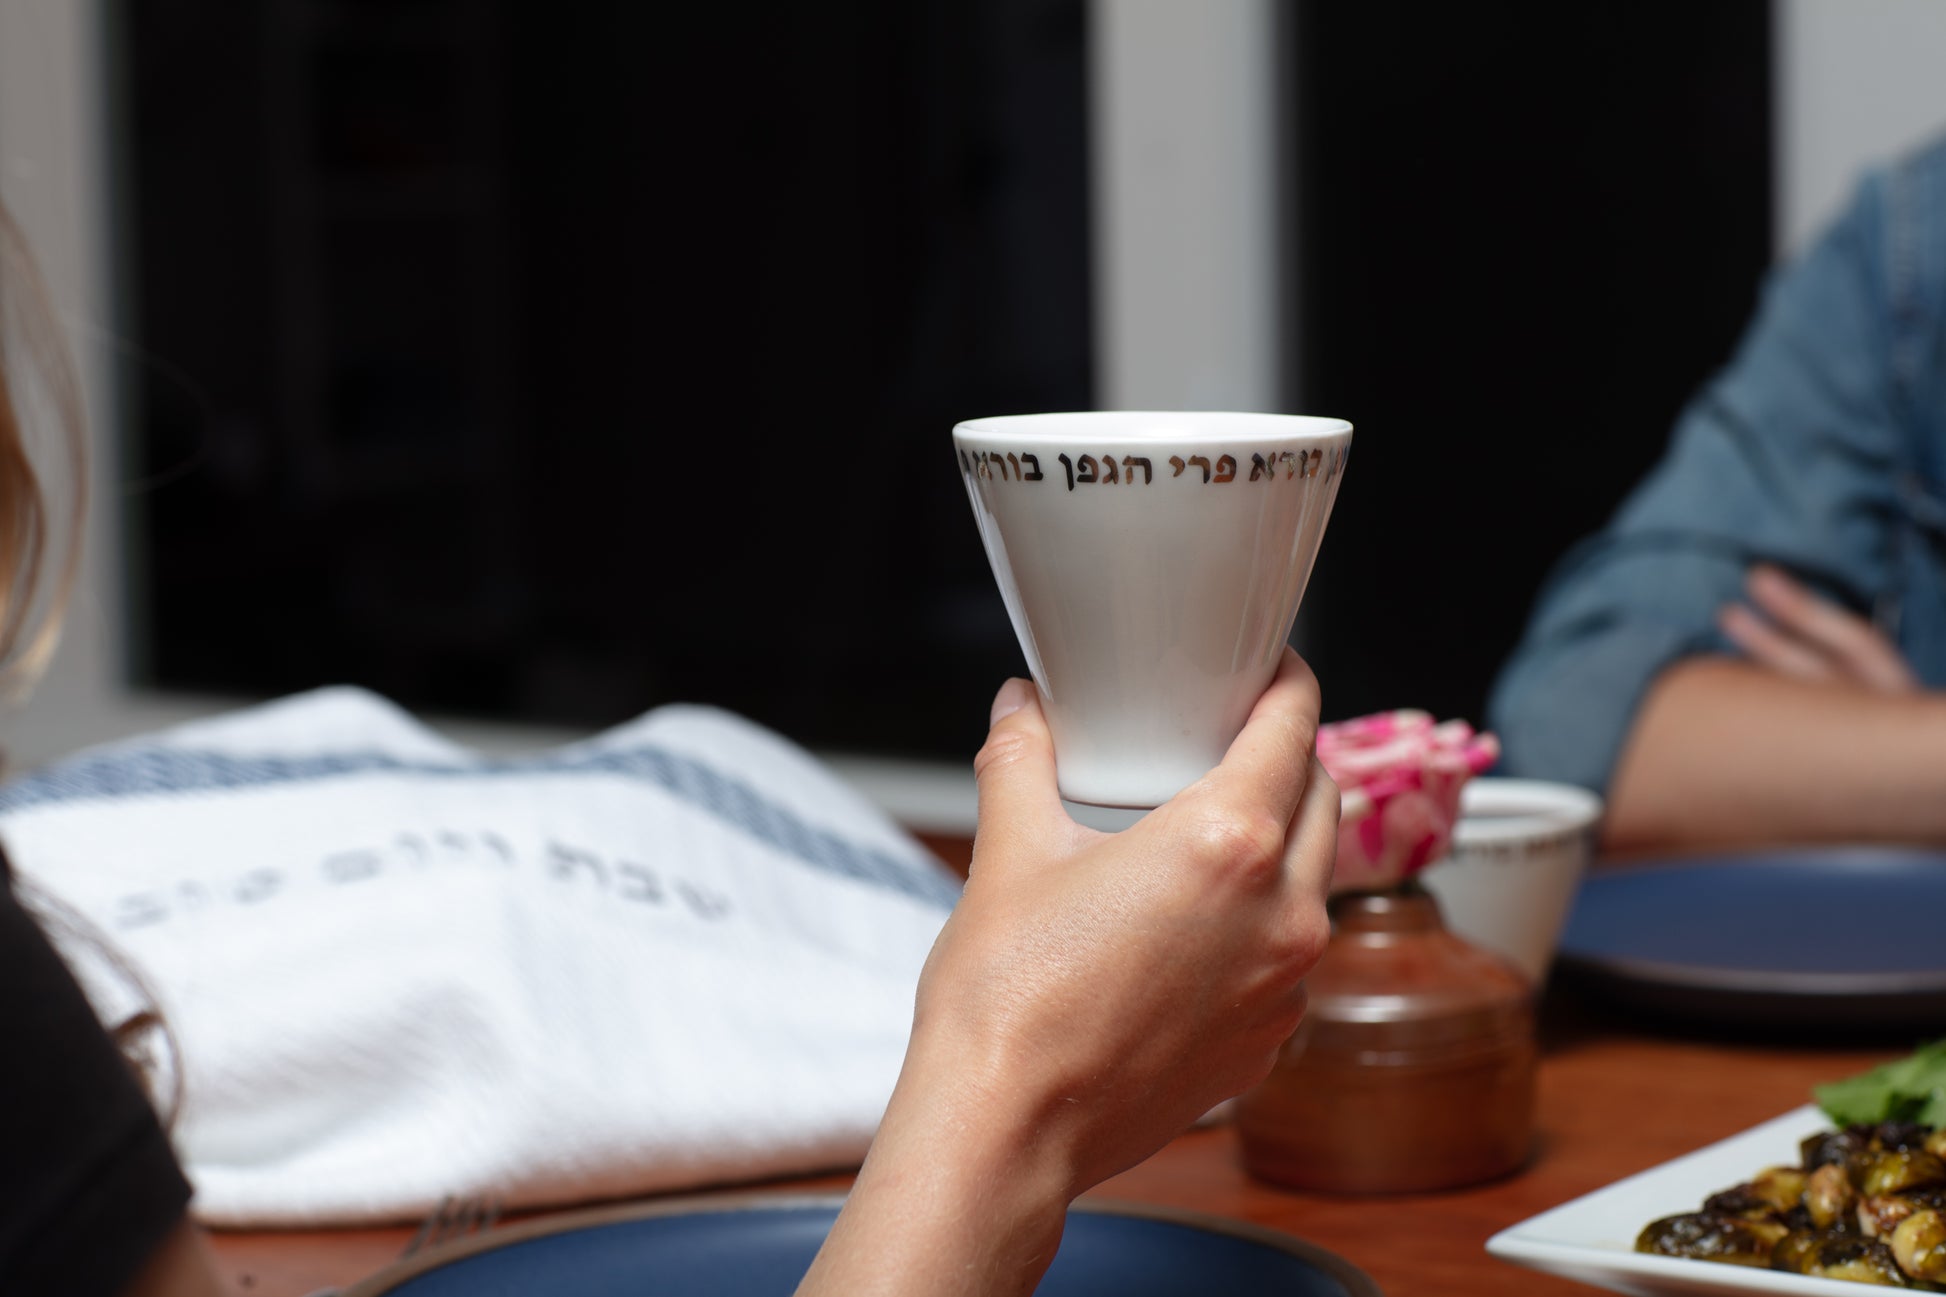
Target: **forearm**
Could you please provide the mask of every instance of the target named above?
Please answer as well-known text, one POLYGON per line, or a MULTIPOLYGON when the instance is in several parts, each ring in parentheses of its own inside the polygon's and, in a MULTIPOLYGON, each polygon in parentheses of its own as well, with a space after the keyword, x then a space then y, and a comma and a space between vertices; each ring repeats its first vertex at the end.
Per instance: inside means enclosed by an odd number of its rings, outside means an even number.
POLYGON ((910 1062, 845 1207, 798 1292, 798 1297, 844 1294, 965 1296, 1032 1292, 1058 1248, 1073 1183, 1056 1141, 1037 1140, 1032 1115, 1010 1096, 948 1074, 952 1069, 921 1059, 910 1062))
POLYGON ((1616 852, 1723 848, 1771 843, 1831 841, 1946 842, 1946 698, 1926 694, 1890 697, 1849 688, 1793 680, 1739 661, 1700 657, 1671 666, 1650 687, 1610 783, 1604 846, 1616 852))

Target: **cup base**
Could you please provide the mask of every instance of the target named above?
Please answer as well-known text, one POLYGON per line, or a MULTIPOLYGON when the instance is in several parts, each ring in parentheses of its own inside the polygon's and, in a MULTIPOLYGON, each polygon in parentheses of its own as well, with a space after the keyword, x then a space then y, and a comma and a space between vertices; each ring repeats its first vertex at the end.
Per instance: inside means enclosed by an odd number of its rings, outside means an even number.
POLYGON ((1179 780, 1145 780, 1137 783, 1122 779, 1110 784, 1085 781, 1073 782, 1056 774, 1059 794, 1064 800, 1081 805, 1109 810, 1145 812, 1160 807, 1193 781, 1195 777, 1179 780))

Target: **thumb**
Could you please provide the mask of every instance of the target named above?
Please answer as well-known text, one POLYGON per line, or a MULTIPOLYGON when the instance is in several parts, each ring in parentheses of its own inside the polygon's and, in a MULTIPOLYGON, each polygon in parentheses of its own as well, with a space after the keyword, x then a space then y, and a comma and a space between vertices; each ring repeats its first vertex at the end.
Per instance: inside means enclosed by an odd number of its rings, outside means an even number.
POLYGON ((1016 678, 1006 681, 994 700, 990 733, 973 761, 978 788, 978 839, 983 845, 1044 831, 1051 818, 1067 819, 1058 794, 1053 743, 1033 682, 1016 678))

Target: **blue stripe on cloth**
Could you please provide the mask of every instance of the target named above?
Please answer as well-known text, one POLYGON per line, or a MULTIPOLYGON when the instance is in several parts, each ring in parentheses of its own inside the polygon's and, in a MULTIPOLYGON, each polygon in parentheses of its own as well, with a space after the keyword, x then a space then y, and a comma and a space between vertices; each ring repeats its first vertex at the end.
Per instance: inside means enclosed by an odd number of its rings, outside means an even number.
POLYGON ((245 756, 166 748, 138 748, 71 759, 30 773, 0 787, 0 814, 61 802, 233 790, 374 773, 441 779, 604 773, 652 784, 749 836, 819 870, 890 890, 945 909, 953 906, 959 891, 932 863, 859 844, 812 824, 743 782, 694 759, 658 747, 641 746, 468 763, 407 760, 379 752, 348 752, 295 756, 245 756))

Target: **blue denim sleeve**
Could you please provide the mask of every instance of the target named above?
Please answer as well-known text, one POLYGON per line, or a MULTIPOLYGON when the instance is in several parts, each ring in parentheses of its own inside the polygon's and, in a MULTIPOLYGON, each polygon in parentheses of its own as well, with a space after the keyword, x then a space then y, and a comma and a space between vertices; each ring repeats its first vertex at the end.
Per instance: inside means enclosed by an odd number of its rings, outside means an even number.
POLYGON ((1573 549, 1549 576, 1520 645, 1495 684, 1488 715, 1504 746, 1503 772, 1605 789, 1639 703, 1657 673, 1684 656, 1734 650, 1714 629, 1718 608, 1739 596, 1748 565, 1759 559, 1779 563, 1855 609, 1868 610, 1893 589, 1898 576, 1899 497, 1912 441, 1895 359, 1901 345, 1888 256, 1888 201, 1897 199, 1898 175, 1877 175, 1863 183, 1848 211, 1798 264, 1771 277, 1758 312, 1729 366, 1694 399, 1679 419, 1669 449, 1602 532, 1573 549))

